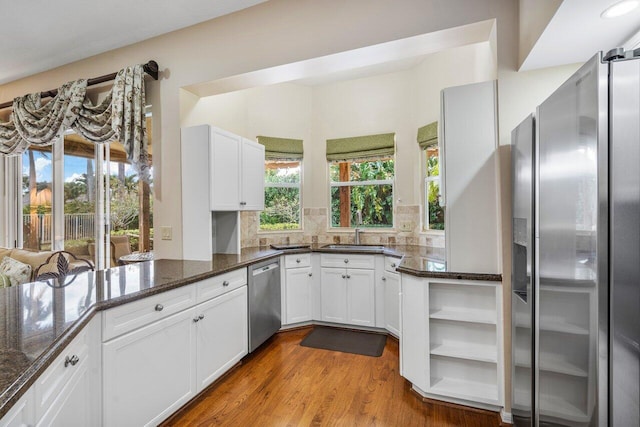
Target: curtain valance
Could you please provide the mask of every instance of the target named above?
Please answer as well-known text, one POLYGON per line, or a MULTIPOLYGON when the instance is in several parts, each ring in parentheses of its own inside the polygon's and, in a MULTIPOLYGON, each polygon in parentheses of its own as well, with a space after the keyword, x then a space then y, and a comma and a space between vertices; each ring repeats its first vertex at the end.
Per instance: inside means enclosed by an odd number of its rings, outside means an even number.
POLYGON ((8 122, 0 122, 0 155, 19 155, 31 145, 42 146, 50 145, 68 129, 72 129, 84 138, 95 143, 101 143, 118 140, 123 144, 129 160, 137 171, 140 179, 149 182, 148 147, 145 112, 145 99, 144 70, 142 65, 135 65, 124 68, 117 73, 111 90, 103 101, 94 106, 86 96, 87 80, 83 79, 66 83, 59 88, 57 94, 47 103, 43 105, 40 93, 30 94, 14 99, 12 113, 8 122))
POLYGON ((438 122, 436 121, 424 126, 419 128, 417 134, 417 141, 419 145, 422 149, 426 149, 429 146, 438 144, 438 122))
POLYGON ((259 143, 265 146, 265 158, 273 160, 298 160, 303 158, 303 140, 273 137, 263 136, 256 136, 259 143))
POLYGON ((349 160, 373 157, 390 156, 394 155, 395 151, 395 133, 389 133, 385 134, 380 134, 356 137, 333 139, 326 140, 326 152, 327 160, 333 161, 340 160, 349 160))

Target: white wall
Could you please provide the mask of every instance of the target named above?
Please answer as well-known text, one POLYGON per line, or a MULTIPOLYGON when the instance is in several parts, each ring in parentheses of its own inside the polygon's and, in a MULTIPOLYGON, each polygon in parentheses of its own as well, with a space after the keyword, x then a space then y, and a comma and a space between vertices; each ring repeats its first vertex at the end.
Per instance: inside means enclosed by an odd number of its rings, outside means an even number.
POLYGON ((417 65, 401 71, 329 83, 319 83, 309 87, 303 83, 286 83, 249 89, 200 98, 183 116, 182 125, 189 126, 206 123, 220 127, 249 138, 262 135, 303 139, 305 146, 303 207, 328 207, 328 192, 326 170, 325 143, 326 139, 382 133, 395 132, 397 145, 396 188, 396 203, 400 205, 418 205, 422 203, 421 153, 416 141, 417 128, 440 118, 440 92, 443 88, 495 79, 496 68, 488 41, 429 55, 417 65))

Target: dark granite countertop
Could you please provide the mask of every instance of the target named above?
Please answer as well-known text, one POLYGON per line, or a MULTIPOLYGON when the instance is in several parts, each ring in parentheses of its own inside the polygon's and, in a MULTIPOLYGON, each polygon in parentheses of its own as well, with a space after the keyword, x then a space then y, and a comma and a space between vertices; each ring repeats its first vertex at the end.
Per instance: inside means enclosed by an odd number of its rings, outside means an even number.
MULTIPOLYGON (((96 312, 192 283, 264 260, 285 254, 311 252, 337 252, 318 245, 284 251, 266 248, 245 248, 240 255, 215 254, 210 261, 169 260, 163 259, 132 264, 103 271, 81 273, 66 287, 54 288, 43 282, 29 283, 15 287, 0 289, 0 418, 4 415, 66 346, 91 319, 96 312)), ((501 281, 501 275, 455 273, 447 272, 443 250, 425 247, 404 245, 386 245, 378 251, 339 250, 339 252, 375 254, 382 254, 403 259, 397 270, 403 273, 424 277, 501 281)))

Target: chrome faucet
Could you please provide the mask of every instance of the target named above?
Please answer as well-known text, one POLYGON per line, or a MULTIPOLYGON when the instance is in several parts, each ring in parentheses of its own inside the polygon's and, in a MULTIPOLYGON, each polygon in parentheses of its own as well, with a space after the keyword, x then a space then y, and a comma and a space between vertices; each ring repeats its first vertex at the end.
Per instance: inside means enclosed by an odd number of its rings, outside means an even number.
POLYGON ((363 231, 357 227, 362 225, 362 213, 359 209, 356 213, 356 219, 355 238, 355 242, 353 242, 357 245, 360 245, 360 235, 363 231))

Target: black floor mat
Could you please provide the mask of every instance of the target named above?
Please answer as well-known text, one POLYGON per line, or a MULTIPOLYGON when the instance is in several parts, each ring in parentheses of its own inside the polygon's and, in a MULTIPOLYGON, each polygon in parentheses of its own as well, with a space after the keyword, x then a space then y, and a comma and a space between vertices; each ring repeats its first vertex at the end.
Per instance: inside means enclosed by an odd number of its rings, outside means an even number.
POLYGON ((360 332, 326 327, 316 327, 300 342, 300 346, 330 350, 376 357, 378 357, 382 355, 386 342, 386 335, 375 333, 360 332))

